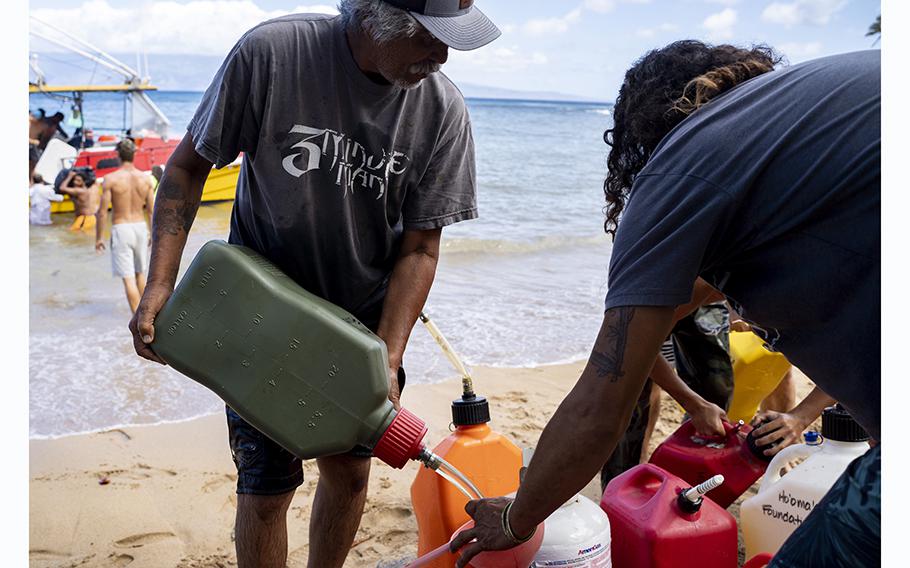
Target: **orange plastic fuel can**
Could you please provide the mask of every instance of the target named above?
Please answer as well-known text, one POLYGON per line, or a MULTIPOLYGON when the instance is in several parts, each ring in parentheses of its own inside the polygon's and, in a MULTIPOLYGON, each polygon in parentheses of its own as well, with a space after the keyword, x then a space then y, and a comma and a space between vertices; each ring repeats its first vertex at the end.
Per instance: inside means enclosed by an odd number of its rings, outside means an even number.
MULTIPOLYGON (((522 454, 520 449, 506 437, 492 430, 489 425, 489 407, 484 397, 472 396, 453 401, 453 420, 455 431, 439 443, 432 451, 469 478, 485 497, 501 496, 517 491, 519 484, 519 471, 522 465, 522 454)), ((469 499, 438 474, 427 468, 421 468, 411 488, 412 505, 418 524, 418 557, 428 553, 449 541, 453 532, 470 520, 464 508, 469 499)), ((437 568, 452 568, 456 560, 455 555, 447 553, 428 565, 437 568)))

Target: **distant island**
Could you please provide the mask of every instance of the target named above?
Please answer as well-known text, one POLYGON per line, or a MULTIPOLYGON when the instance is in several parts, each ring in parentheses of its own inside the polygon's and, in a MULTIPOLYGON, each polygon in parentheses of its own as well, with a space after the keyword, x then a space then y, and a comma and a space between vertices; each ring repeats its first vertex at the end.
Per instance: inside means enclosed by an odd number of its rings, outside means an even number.
MULTIPOLYGON (((205 90, 223 61, 221 56, 148 54, 148 59, 153 84, 161 91, 201 92, 205 90)), ((106 69, 86 64, 85 59, 75 54, 54 52, 46 54, 38 53, 38 63, 50 84, 102 84, 113 81, 117 83, 122 82, 122 78, 109 73, 106 69)), ((459 82, 458 86, 466 98, 574 102, 612 105, 610 102, 568 93, 548 91, 526 91, 459 82)), ((113 54, 123 62, 135 61, 135 54, 113 54)))
POLYGON ((560 101, 612 105, 611 102, 589 98, 577 95, 551 91, 528 91, 509 89, 466 83, 457 83, 465 98, 522 100, 535 101, 560 101))

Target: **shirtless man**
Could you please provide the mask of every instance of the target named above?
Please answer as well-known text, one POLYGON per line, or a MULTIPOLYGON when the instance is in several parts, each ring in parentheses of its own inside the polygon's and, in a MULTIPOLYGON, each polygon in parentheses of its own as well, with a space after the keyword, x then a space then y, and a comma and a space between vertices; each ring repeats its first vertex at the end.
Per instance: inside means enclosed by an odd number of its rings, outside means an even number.
POLYGON ((100 184, 95 180, 86 180, 85 174, 75 169, 71 169, 58 188, 59 192, 68 196, 73 200, 76 217, 69 230, 74 231, 82 230, 88 232, 95 228, 95 215, 98 209, 100 200, 100 184))
POLYGON ((146 267, 148 263, 148 248, 150 244, 149 228, 153 209, 153 184, 147 173, 137 169, 133 163, 136 146, 132 140, 124 139, 116 147, 122 165, 119 169, 105 176, 100 206, 97 210, 96 239, 95 248, 100 254, 105 248, 103 238, 108 206, 112 205, 111 247, 113 274, 122 278, 127 298, 131 311, 135 312, 146 284, 146 267))

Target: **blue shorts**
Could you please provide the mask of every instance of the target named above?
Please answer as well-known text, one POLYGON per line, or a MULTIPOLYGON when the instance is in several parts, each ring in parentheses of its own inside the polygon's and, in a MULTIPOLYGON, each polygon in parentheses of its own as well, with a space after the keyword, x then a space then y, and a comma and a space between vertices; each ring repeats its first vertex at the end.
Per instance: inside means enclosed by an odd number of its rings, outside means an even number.
MULTIPOLYGON (((236 493, 241 494, 270 495, 283 494, 294 490, 303 483, 302 460, 291 453, 249 424, 227 405, 226 410, 230 447, 238 475, 236 493)), ((372 449, 362 446, 357 446, 348 453, 353 456, 367 458, 372 457, 372 449)), ((403 391, 406 378, 404 368, 399 368, 398 376, 399 390, 403 391)))

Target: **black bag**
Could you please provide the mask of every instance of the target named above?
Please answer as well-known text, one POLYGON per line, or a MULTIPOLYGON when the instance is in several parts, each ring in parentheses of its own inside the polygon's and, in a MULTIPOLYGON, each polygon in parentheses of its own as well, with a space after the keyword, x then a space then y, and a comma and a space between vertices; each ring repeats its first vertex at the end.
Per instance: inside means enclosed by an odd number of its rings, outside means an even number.
MULTIPOLYGON (((83 166, 81 167, 72 168, 75 172, 83 177, 86 187, 92 186, 96 180, 95 172, 91 166, 83 166)), ((55 193, 60 194, 60 187, 64 180, 69 175, 70 169, 64 168, 57 175, 54 182, 54 187, 55 193)))

